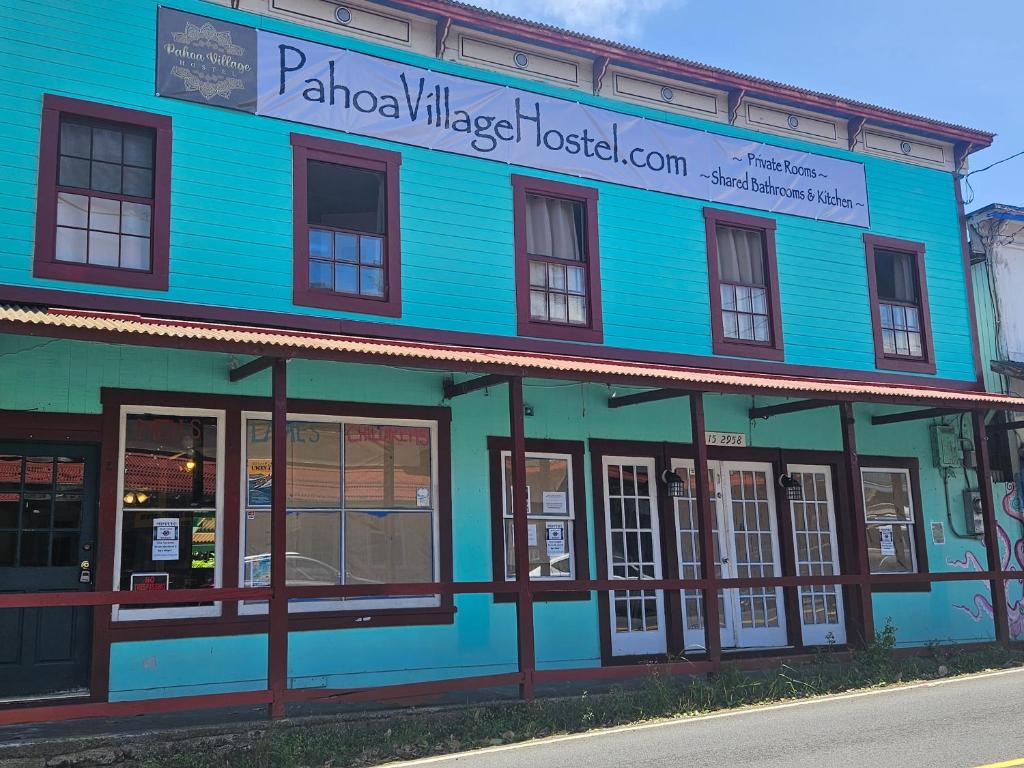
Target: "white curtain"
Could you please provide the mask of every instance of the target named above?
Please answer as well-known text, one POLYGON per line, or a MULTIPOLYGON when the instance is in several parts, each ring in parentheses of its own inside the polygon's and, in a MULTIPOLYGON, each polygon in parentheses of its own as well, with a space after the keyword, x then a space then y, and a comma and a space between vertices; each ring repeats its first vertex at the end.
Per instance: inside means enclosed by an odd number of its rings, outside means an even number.
POLYGON ((526 213, 527 225, 527 250, 530 255, 553 257, 582 262, 583 256, 577 232, 575 212, 578 203, 559 199, 526 195, 527 209, 526 213))
POLYGON ((720 278, 722 282, 765 286, 763 245, 761 232, 720 225, 716 227, 720 278))
POLYGON ((888 251, 877 251, 876 256, 876 272, 878 279, 878 290, 880 298, 913 303, 917 301, 916 269, 914 257, 907 253, 888 251), (887 268, 887 263, 891 264, 891 268, 887 268))

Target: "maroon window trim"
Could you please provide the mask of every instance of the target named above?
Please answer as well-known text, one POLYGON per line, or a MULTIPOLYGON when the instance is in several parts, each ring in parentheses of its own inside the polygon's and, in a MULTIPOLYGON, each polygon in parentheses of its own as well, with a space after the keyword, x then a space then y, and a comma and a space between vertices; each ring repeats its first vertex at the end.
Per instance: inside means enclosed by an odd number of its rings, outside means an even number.
POLYGON ((293 205, 294 269, 293 301, 297 305, 399 318, 402 314, 401 295, 401 266, 399 172, 402 157, 400 153, 344 142, 292 133, 290 137, 293 150, 293 205), (309 252, 307 206, 307 167, 310 160, 382 172, 385 176, 386 211, 385 238, 385 293, 383 298, 366 297, 309 288, 309 252))
POLYGON ((784 361, 784 350, 781 303, 780 298, 775 239, 776 220, 706 207, 704 211, 706 237, 711 317, 712 350, 715 355, 733 356, 775 361, 784 361), (721 285, 716 228, 719 224, 761 232, 763 238, 770 338, 767 343, 733 339, 725 336, 722 320, 721 285))
POLYGON ((936 369, 933 337, 931 327, 924 258, 925 247, 923 243, 867 234, 863 234, 865 249, 871 320, 875 352, 876 368, 911 373, 936 374, 936 369), (914 257, 919 301, 919 314, 922 337, 922 357, 888 354, 884 351, 877 285, 875 255, 876 249, 895 251, 909 254, 914 257))
MULTIPOLYGON (((513 193, 517 332, 521 336, 595 343, 603 343, 599 246, 597 214, 598 190, 593 188, 516 174, 511 177, 513 193), (584 203, 585 218, 587 293, 589 324, 582 326, 532 320, 530 314, 530 298, 529 257, 527 252, 526 197, 528 193, 584 203)), ((563 261, 543 259, 547 261, 563 261)))
MULTIPOLYGON (((916 574, 925 574, 930 573, 927 554, 927 537, 926 528, 930 528, 930 520, 926 519, 923 507, 923 499, 921 493, 919 463, 917 459, 912 457, 870 456, 860 456, 860 467, 861 471, 883 468, 906 469, 910 477, 910 490, 915 507, 915 521, 912 527, 916 561, 916 574)), ((912 574, 891 574, 892 583, 872 585, 872 592, 931 592, 932 582, 902 582, 900 577, 912 574)), ((866 514, 866 509, 861 509, 857 511, 863 518, 866 514)), ((889 576, 884 574, 871 574, 876 577, 882 575, 889 576)))
MULTIPOLYGON (((161 291, 168 290, 169 254, 170 193, 172 126, 171 117, 136 110, 45 94, 43 100, 40 136, 35 244, 33 271, 34 277, 161 291), (62 262, 55 259, 58 157, 61 115, 81 117, 153 129, 154 135, 153 198, 145 201, 152 204, 151 262, 149 271, 133 270, 118 267, 62 262)), ((111 195, 104 193, 103 197, 139 202, 138 198, 125 195, 111 195)))
MULTIPOLYGON (((238 511, 241 503, 241 412, 270 410, 270 399, 260 397, 102 388, 103 428, 98 541, 115 542, 121 405, 225 410, 225 466, 222 583, 227 588, 238 586, 241 527, 238 511)), ((450 583, 453 579, 451 437, 451 409, 444 407, 362 403, 288 398, 288 412, 334 416, 437 421, 438 477, 438 533, 439 583, 450 583)), ((113 622, 109 611, 97 611, 94 643, 106 648, 111 641, 180 637, 221 636, 266 631, 266 614, 238 615, 236 601, 224 602, 220 616, 117 621, 113 622)), ((289 631, 356 628, 371 626, 403 626, 453 623, 456 610, 452 595, 442 595, 439 606, 315 612, 307 614, 289 614, 289 631)), ((98 549, 97 583, 112 584, 115 545, 98 549)))
MULTIPOLYGON (((549 453, 568 454, 572 459, 573 507, 573 566, 577 579, 586 579, 590 577, 587 525, 587 492, 583 466, 585 450, 583 441, 543 439, 526 439, 526 453, 549 453)), ((501 454, 512 450, 511 438, 491 436, 487 438, 489 459, 491 518, 492 566, 493 581, 506 583, 505 564, 505 540, 501 454)), ((538 601, 588 601, 591 597, 589 591, 543 591, 543 581, 535 580, 538 591, 534 592, 534 599, 538 601)), ((516 602, 515 594, 494 594, 493 602, 516 602)))

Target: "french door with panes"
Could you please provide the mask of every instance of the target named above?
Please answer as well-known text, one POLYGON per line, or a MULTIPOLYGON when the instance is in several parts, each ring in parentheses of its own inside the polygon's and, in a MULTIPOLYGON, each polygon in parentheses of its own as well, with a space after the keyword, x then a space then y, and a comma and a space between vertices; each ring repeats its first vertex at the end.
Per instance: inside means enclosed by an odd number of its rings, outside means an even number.
MULTIPOLYGON (((680 578, 687 579, 701 578, 701 539, 699 513, 696 501, 695 475, 692 460, 674 459, 671 467, 684 482, 685 496, 673 499, 680 578)), ((684 628, 684 643, 687 650, 705 650, 704 625, 703 592, 697 589, 681 590, 684 628)), ((722 552, 730 550, 725 538, 727 534, 722 519, 717 465, 711 464, 709 468, 709 477, 714 514, 713 527, 715 577, 724 578, 722 552)), ((720 642, 723 648, 733 647, 736 642, 733 620, 732 590, 718 590, 720 642)))
MULTIPOLYGON (((30 593, 92 591, 95 558, 96 466, 97 451, 92 447, 30 443, 0 443, 0 592, 30 593)), ((93 609, 89 606, 10 609, 0 610, 0 699, 88 693, 93 609)))
MULTIPOLYGON (((709 470, 713 484, 712 500, 715 508, 716 574, 722 578, 780 577, 781 571, 773 474, 771 464, 748 462, 710 462, 709 470)), ((782 589, 774 587, 744 587, 720 590, 719 600, 721 643, 723 648, 777 647, 787 645, 787 639, 782 589)), ((684 579, 699 573, 700 551, 699 520, 696 507, 692 461, 675 460, 672 465, 686 482, 690 497, 676 500, 675 510, 680 572, 684 579)), ((687 648, 696 649, 704 646, 702 596, 698 590, 683 590, 682 595, 684 610, 684 641, 687 648)))
MULTIPOLYGON (((662 574, 655 464, 652 458, 605 456, 602 463, 605 512, 605 530, 608 574, 610 579, 661 579, 662 574)), ((662 654, 667 651, 664 615, 663 591, 657 590, 629 589, 612 591, 608 593, 612 655, 620 656, 662 654)))
MULTIPOLYGON (((787 472, 801 484, 803 500, 790 502, 796 568, 798 576, 836 575, 840 574, 831 470, 829 466, 788 465, 787 472)), ((845 643, 846 639, 842 589, 835 585, 799 587, 799 607, 804 645, 825 645, 831 640, 839 644, 845 643)))

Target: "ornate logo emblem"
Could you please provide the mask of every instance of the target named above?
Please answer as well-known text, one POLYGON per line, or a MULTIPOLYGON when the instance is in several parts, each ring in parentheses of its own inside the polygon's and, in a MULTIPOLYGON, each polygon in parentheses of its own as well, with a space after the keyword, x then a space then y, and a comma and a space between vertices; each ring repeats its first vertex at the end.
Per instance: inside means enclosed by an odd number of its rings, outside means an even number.
POLYGON ((184 31, 172 33, 173 42, 165 44, 165 52, 178 61, 170 70, 170 75, 180 81, 186 91, 198 93, 208 102, 218 98, 230 101, 233 92, 244 89, 245 83, 242 78, 252 67, 241 58, 245 55, 245 48, 235 43, 230 32, 220 31, 208 20, 199 25, 187 20, 184 31))

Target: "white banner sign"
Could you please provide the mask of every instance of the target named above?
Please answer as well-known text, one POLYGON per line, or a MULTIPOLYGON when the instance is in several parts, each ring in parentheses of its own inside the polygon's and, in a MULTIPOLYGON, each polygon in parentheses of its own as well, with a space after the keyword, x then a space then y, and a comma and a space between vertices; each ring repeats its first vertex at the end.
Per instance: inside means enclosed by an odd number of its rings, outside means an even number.
POLYGON ((258 30, 256 113, 372 137, 683 196, 867 227, 869 223, 864 167, 859 163, 671 125, 516 89, 450 75, 258 30))
POLYGON ((406 144, 704 200, 867 227, 869 223, 865 174, 861 163, 665 123, 414 66, 162 7, 159 12, 156 89, 159 94, 406 144))

